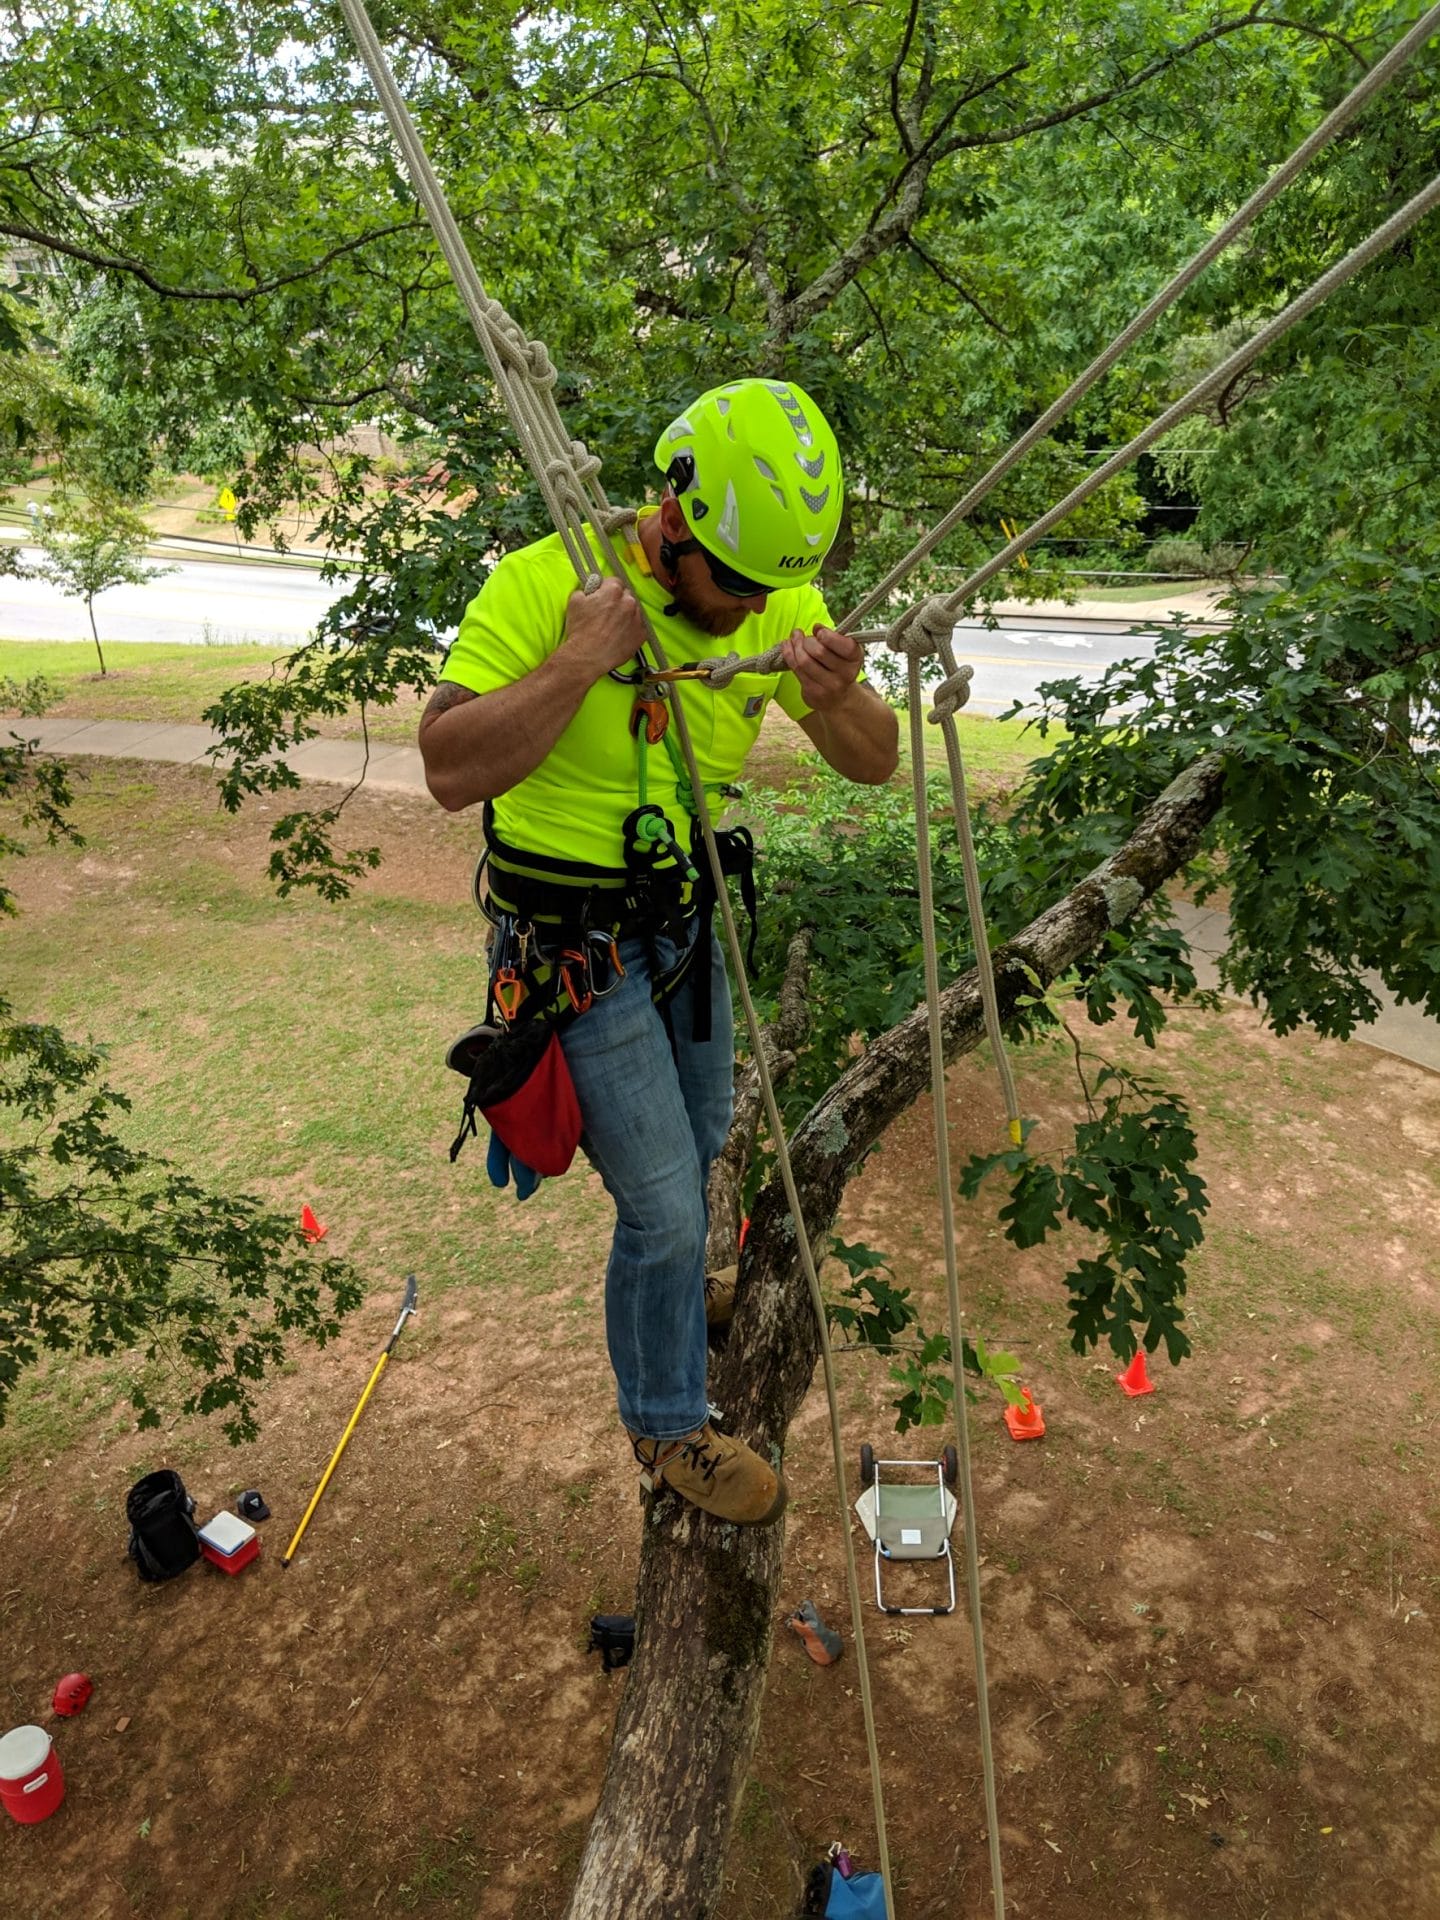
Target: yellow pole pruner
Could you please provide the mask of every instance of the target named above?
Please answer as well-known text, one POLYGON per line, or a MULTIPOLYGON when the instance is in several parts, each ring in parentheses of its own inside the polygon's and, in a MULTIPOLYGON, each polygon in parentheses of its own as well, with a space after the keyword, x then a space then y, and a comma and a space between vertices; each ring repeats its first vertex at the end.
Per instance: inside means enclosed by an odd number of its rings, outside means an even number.
POLYGON ((333 1453, 324 1474, 282 1559, 281 1566, 288 1566, 296 1552, 310 1520, 316 1509, 395 1347, 409 1317, 417 1311, 418 1293, 416 1274, 408 1275, 402 1308, 390 1337, 376 1363, 365 1388, 333 1453))

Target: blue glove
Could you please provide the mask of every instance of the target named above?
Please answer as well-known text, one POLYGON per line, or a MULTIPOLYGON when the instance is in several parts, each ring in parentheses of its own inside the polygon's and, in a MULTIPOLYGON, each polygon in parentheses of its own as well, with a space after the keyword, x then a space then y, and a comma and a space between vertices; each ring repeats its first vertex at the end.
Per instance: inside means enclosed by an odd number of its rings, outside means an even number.
POLYGON ((493 1186, 500 1190, 508 1186, 513 1170, 517 1200, 523 1202, 532 1196, 541 1183, 541 1176, 528 1166, 513 1157, 498 1133, 492 1129, 487 1156, 487 1172, 493 1186))

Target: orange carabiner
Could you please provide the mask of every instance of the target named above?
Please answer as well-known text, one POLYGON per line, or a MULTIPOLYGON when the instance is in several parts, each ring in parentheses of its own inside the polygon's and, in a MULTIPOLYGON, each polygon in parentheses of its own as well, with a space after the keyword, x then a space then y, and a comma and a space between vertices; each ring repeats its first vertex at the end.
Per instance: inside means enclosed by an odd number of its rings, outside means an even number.
POLYGON ((493 997, 507 1025, 511 1023, 527 995, 528 990, 525 982, 513 968, 505 967, 497 971, 493 985, 493 997))
POLYGON ((661 698, 636 697, 630 717, 630 731, 633 736, 638 736, 640 725, 644 721, 646 743, 652 746, 660 744, 664 737, 669 724, 669 711, 667 703, 661 698))
POLYGON ((594 1000, 588 955, 574 949, 564 949, 559 962, 560 977, 571 1006, 576 1015, 586 1013, 594 1000))

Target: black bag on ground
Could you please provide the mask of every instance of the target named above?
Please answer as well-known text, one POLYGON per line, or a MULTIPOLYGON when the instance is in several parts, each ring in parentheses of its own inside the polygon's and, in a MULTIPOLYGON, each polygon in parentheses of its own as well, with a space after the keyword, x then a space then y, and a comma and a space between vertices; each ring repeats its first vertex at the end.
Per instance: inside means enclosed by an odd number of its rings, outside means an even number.
POLYGON ((200 1556, 198 1536, 192 1517, 196 1504, 186 1491, 179 1475, 172 1470, 159 1470, 145 1476, 130 1489, 126 1503, 126 1516, 131 1526, 128 1550, 142 1581, 162 1582, 187 1570, 200 1556))

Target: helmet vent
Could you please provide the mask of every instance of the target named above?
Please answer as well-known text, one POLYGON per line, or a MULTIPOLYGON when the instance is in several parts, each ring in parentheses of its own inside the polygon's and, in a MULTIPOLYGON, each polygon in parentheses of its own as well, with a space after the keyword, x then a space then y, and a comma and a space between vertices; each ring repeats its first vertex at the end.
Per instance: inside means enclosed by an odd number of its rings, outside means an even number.
POLYGON ((811 459, 807 459, 801 452, 797 451, 794 456, 796 462, 811 479, 818 479, 823 471, 825 460, 825 455, 823 451, 811 459))
POLYGON ((809 448, 813 443, 813 436, 801 404, 790 388, 773 384, 771 388, 801 446, 809 448))
POLYGON ((757 455, 752 455, 754 465, 764 479, 773 484, 777 482, 778 477, 773 468, 764 459, 757 455))
POLYGON ((721 519, 715 529, 715 537, 734 552, 739 552, 739 508, 733 483, 727 480, 725 503, 721 519))
POLYGON ((826 487, 818 494, 811 494, 803 486, 798 489, 802 499, 809 510, 813 513, 818 515, 824 508, 829 498, 830 488, 826 487))

